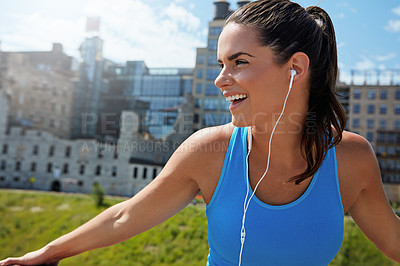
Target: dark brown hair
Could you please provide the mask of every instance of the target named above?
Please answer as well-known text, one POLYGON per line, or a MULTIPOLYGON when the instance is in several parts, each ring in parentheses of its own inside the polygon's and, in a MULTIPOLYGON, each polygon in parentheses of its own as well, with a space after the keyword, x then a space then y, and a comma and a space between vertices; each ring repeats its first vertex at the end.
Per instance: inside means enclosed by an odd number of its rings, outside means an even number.
POLYGON ((304 52, 310 59, 310 75, 309 79, 310 87, 308 112, 301 142, 302 154, 308 164, 307 169, 303 173, 289 179, 297 184, 314 175, 324 160, 327 150, 340 142, 346 123, 346 113, 336 96, 336 81, 338 73, 336 39, 332 22, 328 14, 321 8, 314 6, 305 9, 299 5, 288 0, 259 0, 247 4, 237 10, 227 19, 226 24, 231 23, 253 27, 258 30, 260 45, 269 47, 274 53, 276 62, 282 65, 286 63, 295 52, 304 52), (336 136, 333 135, 336 130, 336 136))

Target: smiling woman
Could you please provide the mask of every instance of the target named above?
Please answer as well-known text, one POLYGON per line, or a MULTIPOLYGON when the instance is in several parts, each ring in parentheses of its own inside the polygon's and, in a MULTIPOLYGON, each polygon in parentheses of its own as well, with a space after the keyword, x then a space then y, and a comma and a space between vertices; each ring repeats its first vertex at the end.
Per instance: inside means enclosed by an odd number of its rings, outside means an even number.
MULTIPOLYGON (((339 251, 343 237, 343 215, 348 211, 363 231, 385 255, 400 263, 400 221, 386 200, 375 155, 368 142, 360 136, 345 131, 345 114, 335 95, 335 87, 338 69, 335 34, 329 15, 319 7, 304 8, 288 0, 260 0, 244 5, 230 16, 220 36, 218 47, 218 61, 222 69, 214 83, 231 103, 232 123, 200 130, 188 138, 174 153, 157 178, 132 198, 108 209, 77 229, 57 239, 40 249, 20 257, 0 261, 0 265, 25 264, 56 264, 62 259, 93 249, 118 243, 149 229, 169 218, 186 206, 201 192, 207 208, 209 252, 207 265, 328 265, 339 251)), ((207 104, 211 109, 219 103, 215 101, 207 104)))

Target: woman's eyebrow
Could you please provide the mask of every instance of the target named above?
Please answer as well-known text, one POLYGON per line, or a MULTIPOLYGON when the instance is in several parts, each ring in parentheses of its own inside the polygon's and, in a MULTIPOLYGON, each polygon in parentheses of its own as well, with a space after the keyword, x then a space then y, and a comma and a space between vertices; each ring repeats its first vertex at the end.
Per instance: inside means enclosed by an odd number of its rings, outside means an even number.
MULTIPOLYGON (((248 53, 244 52, 238 52, 233 54, 229 56, 228 55, 228 60, 231 61, 242 55, 246 55, 250 57, 254 57, 254 56, 248 53)), ((221 63, 223 61, 219 59, 217 59, 219 60, 217 61, 221 63)))

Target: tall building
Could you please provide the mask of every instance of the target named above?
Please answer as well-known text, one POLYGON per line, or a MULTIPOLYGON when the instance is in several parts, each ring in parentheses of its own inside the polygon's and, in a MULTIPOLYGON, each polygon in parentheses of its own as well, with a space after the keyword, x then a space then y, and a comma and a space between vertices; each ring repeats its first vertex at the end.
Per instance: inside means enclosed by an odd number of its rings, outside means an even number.
POLYGON ((351 85, 350 88, 349 111, 349 129, 367 138, 367 139, 376 149, 376 144, 378 137, 378 130, 400 130, 400 85, 351 85))
POLYGON ((87 18, 86 33, 87 36, 79 48, 82 62, 80 65, 79 74, 79 79, 76 87, 73 104, 72 138, 95 138, 97 134, 98 123, 100 119, 99 115, 100 111, 99 107, 100 101, 100 93, 108 86, 107 82, 103 77, 105 70, 114 63, 104 58, 102 54, 103 46, 103 41, 99 36, 100 18, 87 18))
POLYGON ((74 59, 63 52, 63 45, 55 43, 51 51, 15 52, 0 52, 0 61, 1 73, 0 78, 1 88, 5 96, 9 98, 8 128, 15 126, 23 127, 27 129, 33 129, 47 131, 60 138, 69 138, 71 135, 71 108, 76 80, 76 71, 74 71, 74 59))
MULTIPOLYGON (((207 47, 197 49, 197 54, 193 80, 193 93, 195 101, 194 122, 194 126, 195 130, 205 127, 227 123, 231 121, 231 115, 229 109, 229 104, 225 99, 219 89, 214 85, 214 81, 220 72, 220 68, 217 59, 217 52, 218 38, 221 32, 225 22, 225 20, 232 12, 230 5, 226 0, 219 0, 214 3, 214 15, 213 20, 209 22, 207 47)), ((240 1, 236 3, 239 7, 251 1, 240 1)))
POLYGON ((179 107, 185 102, 185 94, 191 94, 193 72, 193 68, 148 68, 143 61, 128 61, 125 65, 119 66, 115 65, 108 68, 107 75, 108 85, 106 90, 101 94, 100 105, 101 114, 103 119, 99 124, 103 126, 98 129, 98 134, 102 136, 104 140, 110 140, 115 139, 119 136, 120 118, 122 111, 127 110, 132 110, 140 116, 140 121, 139 129, 140 133, 145 134, 150 138, 155 139, 160 139, 165 137, 173 132, 174 124, 178 116, 179 107), (105 121, 107 116, 109 116, 109 122, 105 121))

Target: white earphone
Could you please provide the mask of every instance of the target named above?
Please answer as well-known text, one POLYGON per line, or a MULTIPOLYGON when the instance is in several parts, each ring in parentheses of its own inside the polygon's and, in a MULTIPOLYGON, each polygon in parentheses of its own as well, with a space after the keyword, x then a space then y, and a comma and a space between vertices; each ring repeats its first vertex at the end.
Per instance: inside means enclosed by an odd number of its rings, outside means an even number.
POLYGON ((248 152, 246 158, 246 170, 247 176, 246 181, 247 181, 246 185, 247 189, 246 196, 244 202, 244 210, 242 220, 242 224, 240 237, 241 241, 241 247, 239 257, 239 266, 241 266, 242 257, 243 249, 245 241, 246 234, 245 227, 245 222, 247 210, 249 206, 250 201, 256 192, 259 185, 266 175, 268 171, 270 162, 271 148, 271 141, 277 125, 279 122, 284 112, 286 105, 287 100, 292 88, 293 84, 294 76, 298 73, 294 69, 290 69, 291 75, 288 92, 285 98, 282 110, 280 115, 277 120, 273 129, 269 140, 267 165, 266 169, 263 175, 257 183, 253 192, 248 200, 249 188, 248 163, 249 156, 252 146, 252 136, 251 127, 249 127, 249 143, 248 152))

